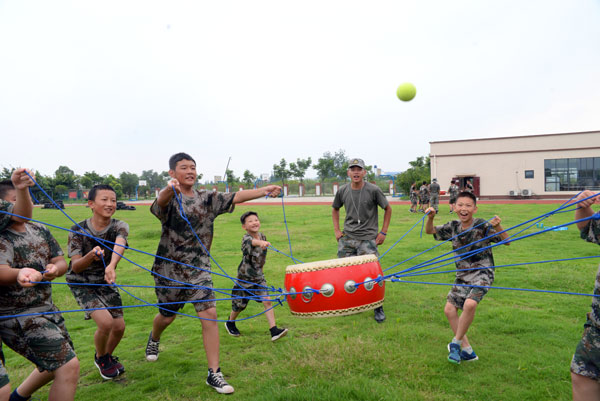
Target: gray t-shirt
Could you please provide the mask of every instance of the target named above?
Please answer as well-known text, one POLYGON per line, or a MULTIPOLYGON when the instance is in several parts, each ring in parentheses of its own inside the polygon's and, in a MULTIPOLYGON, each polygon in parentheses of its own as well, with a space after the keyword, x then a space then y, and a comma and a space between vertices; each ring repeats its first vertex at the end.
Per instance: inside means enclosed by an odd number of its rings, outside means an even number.
POLYGON ((351 184, 346 184, 341 187, 336 194, 332 206, 333 208, 338 209, 344 206, 346 213, 343 230, 346 236, 352 239, 365 240, 372 240, 377 237, 378 229, 378 206, 384 209, 388 206, 388 202, 379 186, 366 182, 360 190, 355 190, 351 188, 351 184))
POLYGON ((439 196, 440 188, 439 184, 436 182, 432 182, 430 185, 430 193, 432 197, 434 197, 439 196))

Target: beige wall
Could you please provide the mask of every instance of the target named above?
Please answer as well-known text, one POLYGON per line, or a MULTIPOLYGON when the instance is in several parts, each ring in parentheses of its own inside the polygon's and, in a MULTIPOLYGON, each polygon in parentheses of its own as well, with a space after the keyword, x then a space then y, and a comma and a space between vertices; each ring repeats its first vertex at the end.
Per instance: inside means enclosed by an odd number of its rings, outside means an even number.
POLYGON ((480 196, 507 196, 511 190, 518 191, 529 189, 535 195, 566 195, 570 192, 545 192, 544 187, 544 159, 595 157, 600 157, 600 131, 582 133, 560 134, 529 136, 436 142, 430 142, 432 178, 437 178, 443 190, 447 190, 453 176, 480 176, 480 196), (534 179, 524 179, 524 170, 534 170, 534 179))

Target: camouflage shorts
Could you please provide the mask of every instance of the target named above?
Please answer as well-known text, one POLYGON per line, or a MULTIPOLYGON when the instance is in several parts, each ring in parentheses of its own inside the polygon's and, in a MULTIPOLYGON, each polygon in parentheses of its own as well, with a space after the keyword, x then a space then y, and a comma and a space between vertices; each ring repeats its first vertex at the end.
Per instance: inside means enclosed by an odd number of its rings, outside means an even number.
POLYGON ((462 310, 467 299, 471 299, 479 303, 488 292, 488 288, 471 287, 465 285, 489 286, 492 284, 485 281, 481 281, 474 283, 468 283, 460 279, 456 279, 452 288, 447 296, 447 301, 457 308, 462 310))
POLYGON ((26 358, 36 365, 39 371, 54 371, 76 357, 72 341, 64 324, 64 320, 61 313, 47 315, 27 316, 5 319, 0 319, 0 335, 3 342, 13 350, 26 358))
POLYGON ((584 330, 581 341, 578 344, 574 353, 570 368, 571 372, 583 376, 596 380, 600 380, 600 329, 590 323, 592 322, 588 319, 584 326, 584 330))
POLYGON ((193 303, 196 312, 201 312, 211 308, 215 308, 216 304, 215 297, 212 289, 213 285, 212 280, 204 281, 199 284, 193 284, 204 288, 183 289, 177 286, 173 286, 173 282, 155 277, 155 282, 157 287, 171 287, 169 288, 155 288, 155 292, 157 297, 158 303, 175 303, 173 304, 160 305, 159 311, 162 316, 169 317, 174 316, 176 312, 183 308, 187 302, 193 303))
POLYGON ((232 310, 235 312, 240 312, 244 310, 247 306, 250 300, 253 300, 257 302, 262 302, 262 300, 252 299, 247 298, 250 297, 261 296, 265 297, 269 294, 265 288, 263 288, 267 286, 266 280, 262 280, 254 283, 248 283, 240 282, 235 284, 232 290, 232 310), (241 298, 234 298, 239 297, 241 298))
POLYGON ((5 367, 5 360, 2 348, 2 344, 0 342, 0 389, 9 383, 9 378, 8 373, 5 367))
MULTIPOLYGON (((86 310, 91 309, 122 306, 122 301, 118 290, 116 287, 106 286, 95 286, 69 285, 70 289, 81 308, 86 310)), ((123 310, 119 308, 117 309, 107 309, 113 318, 123 318, 123 310)), ((85 318, 86 320, 90 319, 92 311, 85 311, 85 318)))
POLYGON ((373 254, 379 256, 375 240, 363 240, 353 239, 343 236, 338 240, 338 250, 337 254, 338 258, 342 258, 347 257, 373 254))

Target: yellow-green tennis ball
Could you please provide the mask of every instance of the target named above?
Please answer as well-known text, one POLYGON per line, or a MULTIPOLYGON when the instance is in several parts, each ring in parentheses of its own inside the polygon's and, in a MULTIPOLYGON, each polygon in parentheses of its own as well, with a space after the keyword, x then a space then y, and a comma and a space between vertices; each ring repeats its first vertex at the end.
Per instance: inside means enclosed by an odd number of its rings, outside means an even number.
POLYGON ((397 95, 400 100, 405 101, 409 101, 413 99, 415 97, 416 93, 416 89, 414 85, 410 83, 403 83, 398 87, 397 91, 397 95))

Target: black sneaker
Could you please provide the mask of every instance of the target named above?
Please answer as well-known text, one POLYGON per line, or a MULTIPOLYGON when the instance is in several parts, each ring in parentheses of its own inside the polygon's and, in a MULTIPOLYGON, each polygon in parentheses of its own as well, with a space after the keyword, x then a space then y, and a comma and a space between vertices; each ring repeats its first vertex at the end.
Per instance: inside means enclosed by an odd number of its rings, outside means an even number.
POLYGON ((270 327, 271 341, 275 341, 282 337, 283 337, 287 334, 288 330, 289 329, 285 329, 279 328, 276 326, 275 326, 271 328, 270 327))
POLYGON ((383 306, 374 309, 374 316, 375 320, 379 323, 382 323, 386 318, 385 314, 383 310, 383 306))
POLYGON ((113 355, 109 355, 113 363, 117 368, 119 372, 119 375, 125 373, 125 369, 123 365, 120 362, 118 357, 113 355))
POLYGON ((234 392, 234 388, 226 382, 219 367, 215 373, 210 367, 208 370, 208 375, 206 380, 206 384, 214 388, 218 393, 225 394, 230 394, 234 392))
POLYGON ((103 379, 109 380, 114 378, 119 375, 119 371, 116 365, 112 361, 109 354, 107 354, 99 358, 94 354, 94 361, 95 365, 98 369, 103 379))
POLYGON ((152 331, 149 336, 145 352, 147 361, 156 361, 158 358, 160 341, 154 341, 152 337, 152 331))
POLYGON ((226 321, 225 323, 225 327, 228 333, 233 336, 235 337, 239 337, 241 334, 239 330, 238 330, 236 326, 235 321, 226 321))

